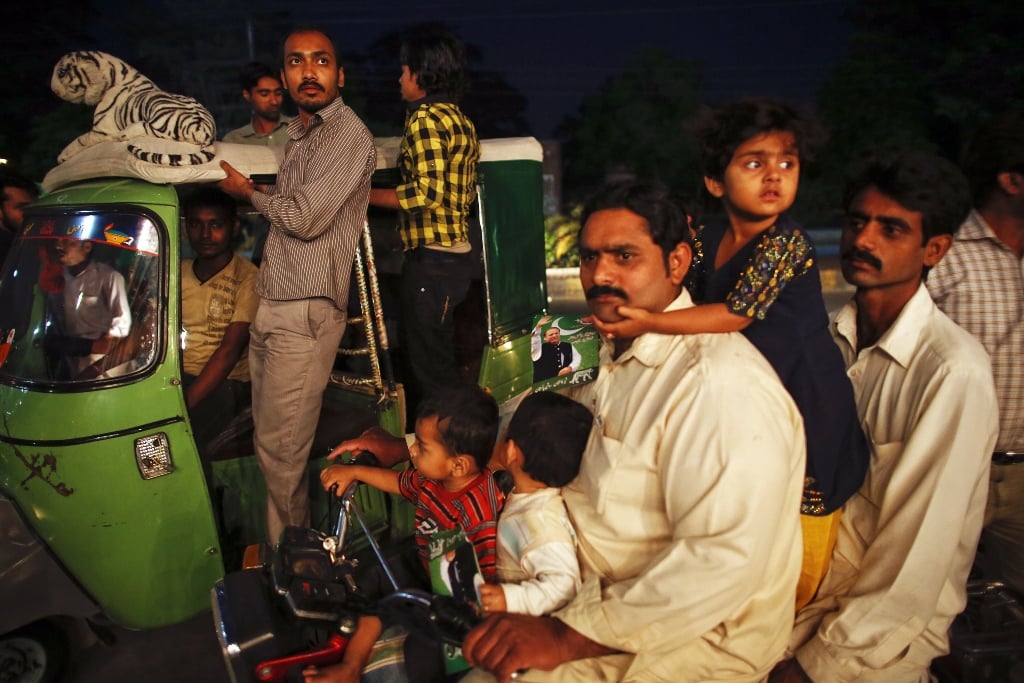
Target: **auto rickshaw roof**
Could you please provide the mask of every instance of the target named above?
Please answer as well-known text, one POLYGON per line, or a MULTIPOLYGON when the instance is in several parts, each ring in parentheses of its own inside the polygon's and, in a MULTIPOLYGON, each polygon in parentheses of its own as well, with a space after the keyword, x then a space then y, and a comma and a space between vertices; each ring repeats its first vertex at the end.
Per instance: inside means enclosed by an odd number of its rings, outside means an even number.
POLYGON ((214 143, 215 158, 209 162, 196 165, 170 166, 152 163, 138 159, 128 149, 129 141, 113 141, 101 143, 86 148, 49 171, 41 183, 46 193, 78 181, 106 177, 134 178, 158 184, 178 184, 215 182, 227 177, 219 162, 225 160, 245 175, 276 175, 279 163, 278 155, 283 153, 283 149, 261 146, 219 142, 214 143))
MULTIPOLYGON (((79 181, 111 177, 140 179, 151 183, 176 185, 220 181, 226 176, 219 162, 225 160, 246 176, 275 176, 283 153, 283 148, 220 142, 214 143, 215 157, 209 162, 195 165, 171 166, 156 164, 138 159, 128 149, 129 141, 110 141, 88 147, 52 169, 47 173, 42 182, 43 189, 49 193, 79 181)), ((533 137, 482 139, 482 162, 517 160, 543 161, 542 145, 533 137)), ((396 168, 400 138, 377 138, 377 169, 396 168)))

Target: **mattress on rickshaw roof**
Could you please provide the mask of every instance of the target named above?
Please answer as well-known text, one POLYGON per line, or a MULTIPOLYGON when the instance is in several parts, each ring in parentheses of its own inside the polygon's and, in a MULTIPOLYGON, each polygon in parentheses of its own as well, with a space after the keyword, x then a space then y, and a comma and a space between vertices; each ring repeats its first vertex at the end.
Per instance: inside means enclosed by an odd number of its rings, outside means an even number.
POLYGON ((214 143, 215 156, 213 160, 202 164, 182 166, 167 166, 139 160, 128 151, 128 146, 132 141, 111 141, 97 144, 84 149, 48 172, 42 182, 43 189, 48 192, 77 181, 105 177, 123 177, 140 179, 159 184, 176 184, 214 182, 226 178, 226 173, 220 166, 220 161, 225 160, 245 175, 276 175, 283 149, 261 146, 219 142, 214 143))
MULTIPOLYGON (((166 166, 137 159, 128 149, 129 141, 110 141, 88 147, 48 172, 41 183, 46 193, 77 181, 106 177, 121 177, 134 178, 160 184, 178 184, 215 182, 227 176, 219 162, 226 161, 246 176, 276 174, 284 148, 221 142, 214 143, 215 158, 203 164, 180 166, 166 166)), ((516 160, 543 161, 543 148, 534 137, 483 139, 481 162, 516 160)), ((377 138, 377 169, 396 168, 400 138, 377 138)))

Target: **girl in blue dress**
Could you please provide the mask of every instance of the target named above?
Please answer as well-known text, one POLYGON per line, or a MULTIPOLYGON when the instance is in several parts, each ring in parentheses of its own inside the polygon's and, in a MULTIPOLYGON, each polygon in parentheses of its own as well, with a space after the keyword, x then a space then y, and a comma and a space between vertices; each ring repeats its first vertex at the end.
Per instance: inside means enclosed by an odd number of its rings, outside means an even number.
POLYGON ((729 221, 710 225, 697 233, 704 250, 701 264, 694 264, 696 291, 700 305, 657 314, 623 305, 617 310, 624 320, 614 323, 593 322, 604 335, 633 337, 642 333, 685 334, 740 331, 757 347, 774 368, 804 417, 807 446, 807 466, 801 512, 804 531, 804 564, 797 597, 798 608, 809 601, 825 573, 838 528, 839 508, 861 487, 868 463, 868 446, 857 415, 852 386, 846 374, 842 356, 831 338, 813 243, 797 223, 784 214, 794 202, 798 186, 801 154, 807 143, 807 125, 791 107, 767 100, 744 100, 717 109, 697 132, 703 148, 705 187, 710 194, 720 200, 729 221))

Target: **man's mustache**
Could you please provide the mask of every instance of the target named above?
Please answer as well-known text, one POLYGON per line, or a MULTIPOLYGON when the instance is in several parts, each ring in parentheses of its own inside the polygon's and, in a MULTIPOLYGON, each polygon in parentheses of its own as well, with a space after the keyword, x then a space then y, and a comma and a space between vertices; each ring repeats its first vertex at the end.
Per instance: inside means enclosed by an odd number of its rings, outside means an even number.
POLYGON ((595 285, 586 291, 585 296, 588 300, 602 296, 609 295, 618 297, 625 300, 628 299, 627 294, 622 290, 610 286, 600 285, 595 285))
POLYGON ((324 90, 323 86, 320 85, 317 81, 313 80, 303 80, 300 85, 300 89, 304 87, 311 86, 318 88, 316 89, 324 90))
POLYGON ((841 257, 843 261, 858 260, 866 263, 879 270, 882 270, 882 263, 878 257, 867 251, 859 248, 854 247, 844 252, 841 257))

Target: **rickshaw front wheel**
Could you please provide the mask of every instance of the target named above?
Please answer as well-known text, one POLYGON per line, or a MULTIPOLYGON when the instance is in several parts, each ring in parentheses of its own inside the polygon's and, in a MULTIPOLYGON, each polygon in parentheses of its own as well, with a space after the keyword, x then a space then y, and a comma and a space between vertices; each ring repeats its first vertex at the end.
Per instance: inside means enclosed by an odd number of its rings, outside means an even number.
POLYGON ((45 622, 37 622, 7 634, 0 636, 0 683, 47 683, 59 680, 67 663, 68 655, 68 644, 67 637, 60 628, 45 622))

